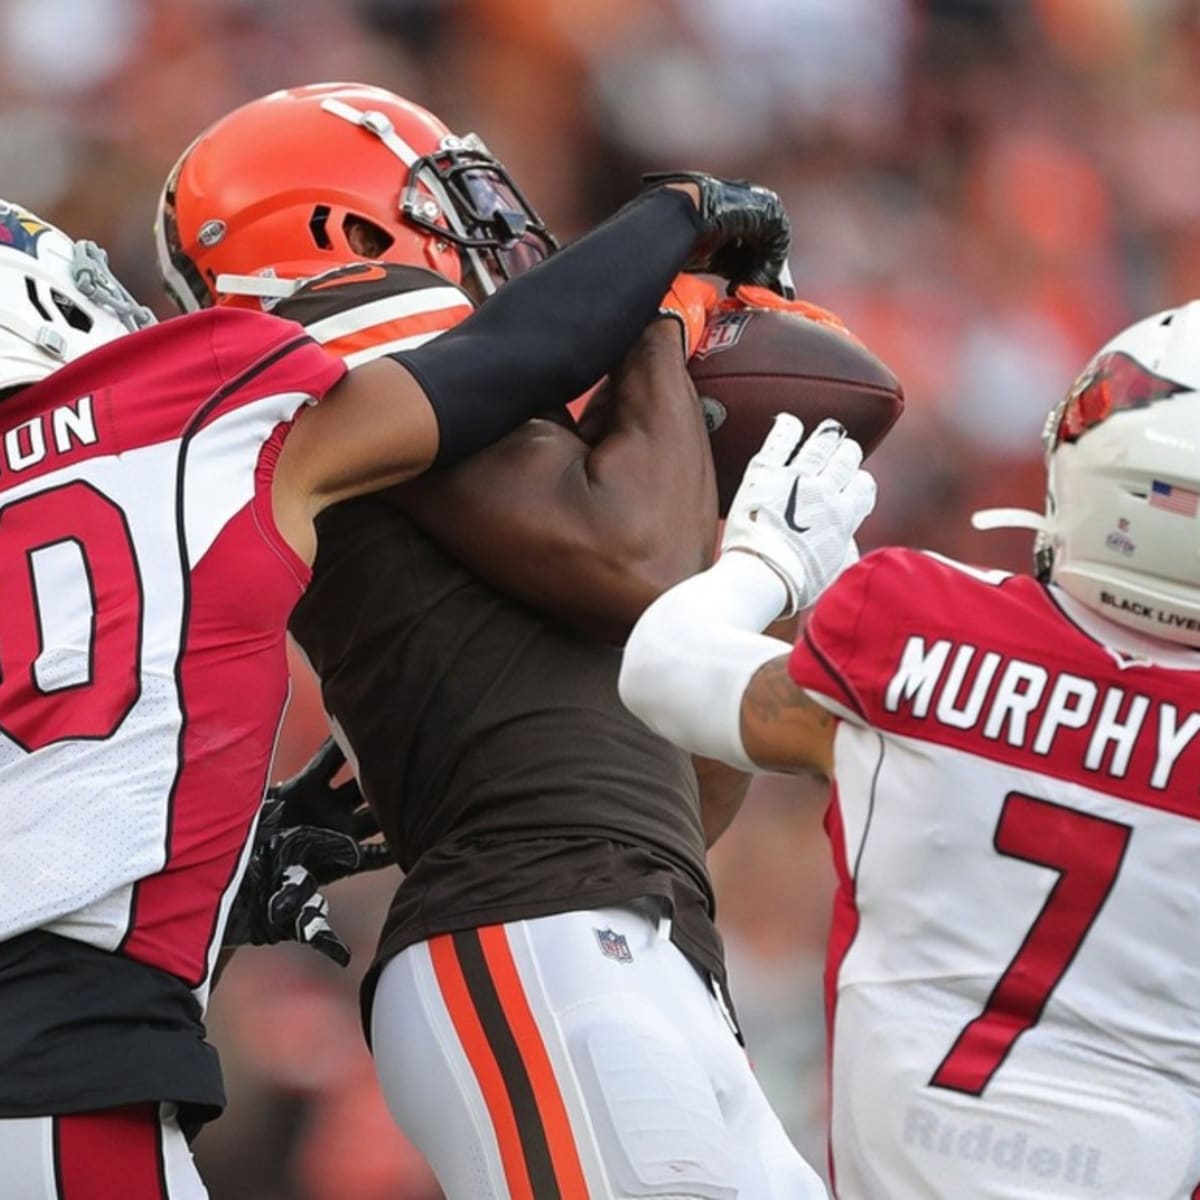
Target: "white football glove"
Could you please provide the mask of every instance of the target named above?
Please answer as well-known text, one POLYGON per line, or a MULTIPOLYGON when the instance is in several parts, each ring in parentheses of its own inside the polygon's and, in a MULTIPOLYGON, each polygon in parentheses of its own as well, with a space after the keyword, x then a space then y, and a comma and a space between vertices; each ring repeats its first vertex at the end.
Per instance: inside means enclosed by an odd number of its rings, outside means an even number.
POLYGON ((759 451, 751 458, 728 514, 721 551, 740 550, 759 556, 779 574, 787 589, 789 606, 782 616, 789 616, 812 603, 851 559, 854 533, 875 505, 876 490, 873 476, 861 469, 862 451, 837 420, 825 419, 801 448, 803 424, 791 414, 779 414, 759 451))

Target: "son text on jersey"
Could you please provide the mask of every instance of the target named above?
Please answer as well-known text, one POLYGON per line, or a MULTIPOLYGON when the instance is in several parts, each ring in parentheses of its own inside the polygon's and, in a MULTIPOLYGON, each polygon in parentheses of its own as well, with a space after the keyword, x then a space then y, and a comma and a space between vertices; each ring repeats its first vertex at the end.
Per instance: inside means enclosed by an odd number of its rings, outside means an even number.
POLYGON ((98 439, 92 395, 87 395, 70 404, 62 405, 39 414, 6 430, 0 443, 2 450, 4 471, 18 473, 43 463, 50 456, 62 455, 80 447, 94 445, 98 439))

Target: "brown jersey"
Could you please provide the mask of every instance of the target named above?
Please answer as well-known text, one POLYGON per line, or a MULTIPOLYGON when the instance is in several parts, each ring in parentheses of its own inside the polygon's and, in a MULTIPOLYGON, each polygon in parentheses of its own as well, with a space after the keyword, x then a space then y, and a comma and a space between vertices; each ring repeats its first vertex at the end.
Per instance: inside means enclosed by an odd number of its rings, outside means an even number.
MULTIPOLYGON (((321 679, 323 702, 353 750, 360 783, 405 874, 386 921, 376 967, 414 942, 450 931, 657 896, 671 906, 673 939, 696 963, 723 981, 723 960, 700 823, 695 775, 688 756, 656 736, 625 710, 616 692, 620 649, 580 637, 479 581, 426 537, 382 496, 340 503, 320 515, 313 582, 293 614, 291 630, 321 679)), ((304 292, 279 313, 301 319, 315 331, 335 311, 343 332, 356 305, 378 300, 381 280, 304 292)), ((393 282, 408 285, 423 273, 410 271, 393 282)))

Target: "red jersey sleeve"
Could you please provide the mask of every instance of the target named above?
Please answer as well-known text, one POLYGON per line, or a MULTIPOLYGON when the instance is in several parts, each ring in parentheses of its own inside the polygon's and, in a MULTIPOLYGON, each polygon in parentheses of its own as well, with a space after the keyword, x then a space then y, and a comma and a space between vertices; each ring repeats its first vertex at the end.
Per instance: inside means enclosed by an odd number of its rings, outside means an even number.
MULTIPOLYGON (((343 361, 321 348, 298 324, 248 310, 211 309, 168 320, 107 344, 60 369, 30 394, 26 403, 47 410, 88 397, 99 435, 74 457, 121 452, 194 435, 232 411, 263 401, 257 411, 272 408, 288 421, 301 405, 318 401, 346 374, 343 361)), ((47 458, 46 470, 58 463, 47 458)))
POLYGON ((872 553, 844 572, 821 596, 798 637, 789 660, 789 674, 798 685, 868 720, 868 700, 862 693, 857 663, 861 653, 860 626, 868 619, 868 603, 877 571, 887 551, 872 553))
POLYGON ((347 368, 342 359, 320 347, 297 323, 250 310, 216 309, 211 311, 211 346, 222 384, 197 416, 193 432, 232 410, 274 396, 299 396, 307 403, 319 401, 345 376, 347 368))
POLYGON ((884 706, 887 690, 910 637, 958 636, 972 621, 978 626, 981 605, 991 614, 985 625, 1007 624, 1018 629, 1036 606, 1040 591, 1033 581, 959 564, 919 550, 890 548, 871 553, 841 576, 818 600, 788 662, 792 680, 819 698, 825 697, 872 725, 887 724, 884 706), (1001 590, 1007 598, 1003 610, 990 607, 1001 590))

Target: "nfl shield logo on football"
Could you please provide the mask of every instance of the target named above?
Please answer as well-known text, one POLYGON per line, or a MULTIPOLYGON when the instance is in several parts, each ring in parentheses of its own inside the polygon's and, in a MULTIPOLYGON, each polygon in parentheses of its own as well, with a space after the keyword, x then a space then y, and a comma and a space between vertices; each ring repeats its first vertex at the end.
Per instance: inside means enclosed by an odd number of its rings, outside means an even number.
POLYGON ((738 343, 751 314, 749 310, 722 313, 708 323, 695 349, 693 357, 699 359, 730 348, 738 343))
POLYGON ((594 929, 602 954, 619 962, 628 963, 633 962, 633 956, 625 936, 611 929, 604 930, 594 929))

